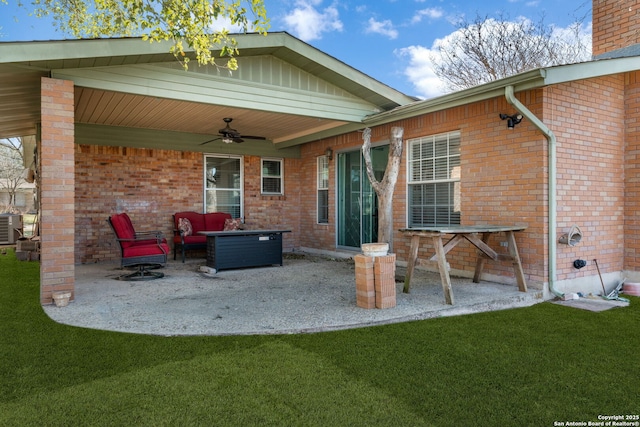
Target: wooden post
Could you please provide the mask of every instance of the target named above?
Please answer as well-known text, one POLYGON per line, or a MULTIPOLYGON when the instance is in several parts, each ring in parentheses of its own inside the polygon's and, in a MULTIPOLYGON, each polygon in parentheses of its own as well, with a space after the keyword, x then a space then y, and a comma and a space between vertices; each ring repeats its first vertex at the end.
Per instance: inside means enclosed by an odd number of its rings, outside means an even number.
POLYGON ((451 283, 446 261, 445 252, 442 241, 441 235, 437 235, 432 238, 433 244, 435 248, 437 259, 436 259, 438 267, 440 274, 442 285, 445 297, 446 304, 452 305, 454 304, 454 300, 451 283))
POLYGON ((419 246, 420 236, 418 235, 413 235, 411 239, 411 243, 408 262, 404 285, 403 289, 403 293, 410 293, 410 284, 414 269, 416 264, 419 246))
MULTIPOLYGON (((482 251, 479 251, 474 274, 473 281, 475 283, 479 283, 483 268, 487 258, 483 255, 482 251)), ((482 241, 486 244, 488 243, 490 237, 490 233, 485 232, 482 237, 482 241)))
POLYGON ((509 231, 505 234, 507 234, 508 249, 512 259, 515 274, 519 289, 522 292, 527 292, 527 287, 523 270, 516 243, 514 231, 509 231))

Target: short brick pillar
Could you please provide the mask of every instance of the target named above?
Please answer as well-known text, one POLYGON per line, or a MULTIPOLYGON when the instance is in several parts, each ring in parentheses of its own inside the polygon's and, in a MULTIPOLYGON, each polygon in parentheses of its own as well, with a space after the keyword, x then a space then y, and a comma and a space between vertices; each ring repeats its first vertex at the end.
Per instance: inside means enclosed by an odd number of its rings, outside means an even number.
POLYGON ((358 307, 369 309, 375 308, 375 303, 376 299, 375 295, 374 274, 374 258, 360 254, 354 257, 355 265, 356 291, 356 302, 358 307))
POLYGON ((389 255, 375 257, 374 262, 374 276, 375 298, 375 307, 380 309, 387 308, 391 308, 396 306, 395 264, 396 258, 396 254, 387 254, 389 255))
POLYGON ((354 257, 355 264, 356 286, 356 303, 358 307, 369 309, 376 308, 391 308, 396 306, 395 269, 396 254, 372 257, 360 254, 354 257))

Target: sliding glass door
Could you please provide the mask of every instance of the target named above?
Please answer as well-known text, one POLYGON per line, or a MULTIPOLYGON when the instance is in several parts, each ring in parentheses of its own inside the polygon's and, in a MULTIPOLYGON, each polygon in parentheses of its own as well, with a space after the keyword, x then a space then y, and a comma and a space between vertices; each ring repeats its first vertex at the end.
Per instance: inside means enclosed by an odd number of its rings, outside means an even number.
MULTIPOLYGON (((377 197, 368 179, 363 157, 360 150, 338 153, 338 228, 337 243, 339 247, 350 248, 360 248, 361 244, 375 242, 377 241, 378 218, 378 202, 377 197)), ((388 145, 375 147, 370 150, 376 179, 381 180, 384 174, 388 157, 388 145)))

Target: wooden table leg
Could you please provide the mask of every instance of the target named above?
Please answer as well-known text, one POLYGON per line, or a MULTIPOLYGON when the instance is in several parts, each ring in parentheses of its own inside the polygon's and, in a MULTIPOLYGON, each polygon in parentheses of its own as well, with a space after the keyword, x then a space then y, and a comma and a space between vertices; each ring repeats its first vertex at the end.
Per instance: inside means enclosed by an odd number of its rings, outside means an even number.
POLYGON ((454 301, 452 290, 451 282, 447 266, 446 258, 441 236, 435 236, 432 238, 436 253, 438 267, 440 274, 446 304, 453 305, 454 301))
MULTIPOLYGON (((474 283, 479 283, 483 268, 486 261, 486 258, 480 250, 478 250, 477 260, 473 280, 474 283)), ((490 237, 490 233, 483 233, 482 240, 485 244, 488 243, 490 237)))
POLYGON ((507 235, 508 248, 510 256, 512 257, 514 269, 515 274, 519 289, 522 292, 527 292, 527 287, 523 270, 516 243, 515 236, 513 231, 509 231, 505 234, 507 235))
POLYGON ((410 293, 410 284, 413 273, 417 259, 418 252, 420 239, 420 236, 414 235, 411 239, 411 243, 406 274, 405 276, 405 280, 403 289, 403 293, 410 293))

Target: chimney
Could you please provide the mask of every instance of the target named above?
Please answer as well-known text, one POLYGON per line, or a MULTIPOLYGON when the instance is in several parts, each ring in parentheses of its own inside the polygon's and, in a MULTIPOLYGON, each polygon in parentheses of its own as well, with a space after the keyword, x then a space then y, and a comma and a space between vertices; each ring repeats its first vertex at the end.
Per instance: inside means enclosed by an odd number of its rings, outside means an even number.
POLYGON ((640 0, 593 0, 592 7, 592 54, 595 59, 599 59, 640 55, 640 0))

